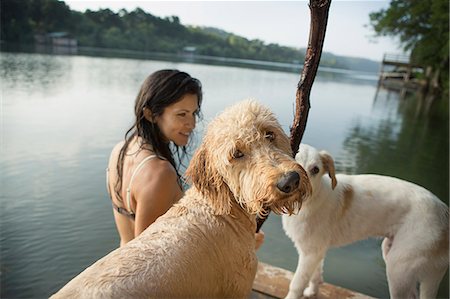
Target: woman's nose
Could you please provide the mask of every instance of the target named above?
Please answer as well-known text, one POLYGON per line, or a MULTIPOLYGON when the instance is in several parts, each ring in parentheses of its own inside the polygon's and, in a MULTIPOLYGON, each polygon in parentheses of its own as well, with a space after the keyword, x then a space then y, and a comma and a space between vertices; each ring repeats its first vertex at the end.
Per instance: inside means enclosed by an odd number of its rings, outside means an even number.
POLYGON ((196 125, 196 120, 195 116, 191 116, 193 117, 189 117, 188 120, 185 125, 190 129, 194 129, 196 125))

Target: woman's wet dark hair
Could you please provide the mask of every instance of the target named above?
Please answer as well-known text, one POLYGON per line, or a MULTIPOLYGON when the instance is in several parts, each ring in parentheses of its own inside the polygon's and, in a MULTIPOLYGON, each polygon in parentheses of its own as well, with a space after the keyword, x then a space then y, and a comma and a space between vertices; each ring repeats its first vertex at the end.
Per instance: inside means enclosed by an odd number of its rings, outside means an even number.
MULTIPOLYGON (((135 103, 135 122, 131 128, 125 133, 125 142, 120 151, 117 164, 118 178, 114 190, 119 199, 123 200, 121 195, 124 157, 129 144, 133 138, 137 136, 141 138, 142 142, 140 149, 143 149, 145 145, 150 145, 155 154, 166 159, 172 164, 176 171, 178 178, 178 183, 182 186, 181 177, 179 173, 179 166, 176 165, 173 153, 171 149, 170 143, 164 142, 164 138, 157 124, 146 119, 144 115, 144 108, 149 109, 152 114, 152 118, 161 115, 166 107, 180 101, 183 96, 187 94, 193 94, 197 95, 198 101, 198 112, 199 114, 202 101, 202 89, 200 81, 192 77, 187 73, 176 70, 159 70, 148 76, 143 83, 137 96, 135 103)), ((179 163, 181 163, 182 157, 186 152, 186 146, 181 148, 174 144, 173 146, 178 158, 179 163)))

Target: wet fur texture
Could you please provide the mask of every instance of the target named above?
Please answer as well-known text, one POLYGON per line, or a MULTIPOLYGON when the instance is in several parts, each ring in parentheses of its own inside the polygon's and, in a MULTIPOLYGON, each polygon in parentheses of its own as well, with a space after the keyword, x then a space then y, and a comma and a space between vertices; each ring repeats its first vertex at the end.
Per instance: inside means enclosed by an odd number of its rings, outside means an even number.
POLYGON ((254 101, 244 101, 229 108, 210 123, 201 145, 192 158, 186 174, 192 182, 192 187, 186 192, 185 196, 139 236, 124 246, 115 250, 95 263, 73 279, 51 298, 210 298, 247 298, 250 294, 257 267, 254 236, 256 225, 255 214, 265 213, 265 207, 273 208, 275 212, 291 212, 300 206, 303 197, 310 194, 311 188, 306 173, 292 157, 288 139, 273 114, 266 108, 254 101), (288 194, 280 192, 275 186, 280 176, 289 171, 297 171, 301 179, 299 186, 288 194))
POLYGON ((294 276, 290 284, 288 298, 310 297, 318 293, 318 288, 322 280, 322 265, 328 248, 340 246, 371 237, 384 237, 382 244, 382 251, 385 262, 391 298, 435 298, 440 283, 448 267, 449 260, 448 243, 449 208, 429 191, 415 184, 392 177, 376 175, 335 175, 333 158, 326 151, 319 151, 308 145, 302 143, 296 156, 297 161, 307 171, 312 187, 312 195, 304 201, 302 209, 298 215, 287 216, 283 215, 282 220, 284 230, 294 243, 299 255, 299 262, 294 276), (417 291, 417 284, 420 284, 420 292, 417 291))

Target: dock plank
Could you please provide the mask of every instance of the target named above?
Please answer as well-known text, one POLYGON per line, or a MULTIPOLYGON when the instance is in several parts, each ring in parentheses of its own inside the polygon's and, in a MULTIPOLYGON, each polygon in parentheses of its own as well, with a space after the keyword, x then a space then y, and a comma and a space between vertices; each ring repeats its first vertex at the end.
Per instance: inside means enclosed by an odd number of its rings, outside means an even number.
MULTIPOLYGON (((283 298, 288 294, 289 285, 294 273, 288 270, 273 266, 265 263, 259 262, 256 276, 253 285, 253 292, 250 298, 254 299, 271 298, 283 298)), ((373 298, 366 295, 362 294, 340 287, 327 283, 322 283, 319 288, 319 294, 314 298, 321 299, 344 299, 348 298, 359 299, 368 299, 373 298)))

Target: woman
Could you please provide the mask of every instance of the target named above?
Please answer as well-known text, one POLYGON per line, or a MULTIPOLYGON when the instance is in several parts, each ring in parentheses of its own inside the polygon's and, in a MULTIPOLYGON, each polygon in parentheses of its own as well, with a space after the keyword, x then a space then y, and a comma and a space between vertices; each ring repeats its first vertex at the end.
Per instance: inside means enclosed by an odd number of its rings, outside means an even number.
MULTIPOLYGON (((199 113, 202 100, 202 90, 200 81, 183 72, 176 70, 160 70, 150 75, 143 83, 137 97, 135 104, 135 122, 125 135, 125 140, 114 147, 110 157, 107 176, 107 185, 112 201, 116 225, 121 239, 120 243, 121 247, 137 236, 181 198, 183 194, 181 177, 170 147, 171 142, 180 160, 180 150, 184 154, 191 134, 196 125, 196 118, 199 113)), ((257 249, 264 242, 264 236, 262 232, 255 235, 257 249)))
POLYGON ((201 83, 187 73, 176 70, 160 70, 150 75, 144 82, 141 87, 135 102, 135 122, 125 135, 125 140, 114 147, 110 157, 107 176, 108 186, 113 205, 115 221, 120 237, 122 246, 137 236, 159 217, 167 211, 183 194, 180 174, 170 147, 171 142, 179 156, 181 150, 185 154, 189 137, 195 127, 196 117, 199 112, 202 99, 201 83))

